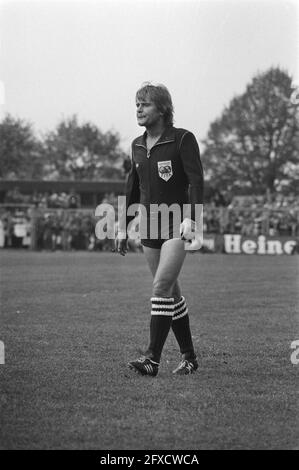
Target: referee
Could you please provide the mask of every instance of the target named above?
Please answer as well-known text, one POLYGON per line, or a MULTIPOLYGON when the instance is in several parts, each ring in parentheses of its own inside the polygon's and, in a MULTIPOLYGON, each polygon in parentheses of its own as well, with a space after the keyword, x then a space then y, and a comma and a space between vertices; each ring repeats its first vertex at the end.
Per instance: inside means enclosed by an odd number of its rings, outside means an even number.
MULTIPOLYGON (((153 277, 151 304, 150 337, 149 344, 143 356, 128 363, 129 368, 142 375, 157 376, 163 347, 171 327, 183 357, 173 373, 181 375, 190 374, 196 371, 198 366, 191 335, 187 304, 177 280, 188 250, 193 251, 198 250, 202 244, 202 238, 200 233, 197 208, 202 208, 203 200, 203 172, 197 140, 190 131, 173 127, 173 107, 171 95, 164 85, 144 82, 136 94, 137 121, 139 126, 145 127, 145 133, 132 141, 132 164, 126 187, 126 210, 133 204, 140 204, 142 208, 140 225, 141 229, 141 241, 146 260, 153 277), (159 209, 160 205, 179 208, 179 217, 169 212, 166 225, 159 209), (190 208, 186 215, 185 207, 190 208)), ((116 238, 115 248, 118 253, 124 256, 127 251, 127 227, 134 217, 126 215, 126 227, 121 227, 116 238)))

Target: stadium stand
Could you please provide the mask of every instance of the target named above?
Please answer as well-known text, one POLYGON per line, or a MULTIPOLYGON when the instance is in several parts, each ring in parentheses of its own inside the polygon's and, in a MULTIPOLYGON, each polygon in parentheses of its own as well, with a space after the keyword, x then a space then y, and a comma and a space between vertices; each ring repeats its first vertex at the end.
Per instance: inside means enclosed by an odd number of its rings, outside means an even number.
MULTIPOLYGON (((82 208, 80 195, 73 190, 68 193, 64 191, 27 194, 23 194, 15 187, 6 193, 4 203, 0 204, 0 247, 29 247, 40 250, 107 250, 111 248, 111 241, 107 240, 103 241, 96 238, 94 229, 97 220, 94 214, 95 207, 91 208, 82 208)), ((299 234, 299 204, 294 194, 286 196, 278 194, 274 197, 268 198, 264 196, 234 196, 228 205, 224 206, 224 199, 219 205, 219 197, 212 199, 204 205, 204 233, 211 234, 225 234, 230 233, 251 236, 267 235, 272 236, 289 236, 297 238, 299 234)), ((113 193, 105 193, 101 200, 113 205, 117 210, 117 195, 113 193)), ((133 243, 131 248, 140 248, 133 243)))

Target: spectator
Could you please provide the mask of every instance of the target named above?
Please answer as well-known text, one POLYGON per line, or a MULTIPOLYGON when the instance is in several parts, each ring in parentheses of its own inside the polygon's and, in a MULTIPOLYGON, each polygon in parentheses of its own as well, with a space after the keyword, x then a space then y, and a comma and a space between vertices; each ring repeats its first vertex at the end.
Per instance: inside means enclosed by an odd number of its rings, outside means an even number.
MULTIPOLYGON (((299 237, 299 204, 298 199, 292 192, 288 195, 248 196, 236 196, 232 198, 228 207, 222 206, 221 196, 215 191, 215 198, 204 205, 204 232, 216 234, 221 233, 239 233, 245 236, 259 235, 299 237)), ((110 245, 108 241, 99 240, 93 235, 96 221, 92 213, 82 212, 78 195, 72 190, 71 194, 61 193, 42 194, 35 192, 30 196, 21 194, 17 187, 7 193, 6 202, 10 204, 24 204, 25 200, 35 206, 37 212, 33 239, 38 249, 54 250, 60 248, 64 250, 77 249, 102 250, 109 249, 110 245), (70 206, 72 206, 72 210, 62 210, 70 206), (44 215, 45 208, 49 209, 44 215)), ((3 209, 0 215, 5 247, 28 246, 29 235, 28 220, 24 208, 21 213, 17 206, 3 209), (24 224, 26 229, 21 228, 24 224)), ((114 207, 117 218, 117 197, 113 194, 106 194, 102 202, 110 203, 114 207)))
POLYGON ((75 192, 74 190, 71 190, 68 201, 68 207, 71 208, 75 209, 80 207, 80 204, 79 197, 75 192))

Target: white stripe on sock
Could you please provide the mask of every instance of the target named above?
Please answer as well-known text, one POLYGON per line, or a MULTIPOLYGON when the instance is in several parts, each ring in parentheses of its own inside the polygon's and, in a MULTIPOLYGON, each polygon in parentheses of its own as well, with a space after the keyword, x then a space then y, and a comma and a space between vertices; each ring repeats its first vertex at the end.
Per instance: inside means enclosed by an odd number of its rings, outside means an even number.
POLYGON ((185 302, 185 298, 182 296, 181 300, 175 304, 174 303, 174 308, 176 309, 181 307, 185 302))
POLYGON ((169 312, 163 311, 162 310, 158 311, 153 311, 152 309, 151 314, 152 315, 156 315, 171 316, 172 318, 173 314, 173 311, 169 312))
POLYGON ((152 308, 158 308, 168 310, 174 310, 173 305, 167 305, 152 303, 152 308))
POLYGON ((173 321, 178 320, 178 319, 183 317, 188 314, 188 308, 186 308, 186 309, 183 313, 176 315, 173 316, 173 321))
POLYGON ((185 310, 186 308, 187 310, 187 307, 185 303, 181 308, 177 309, 174 310, 174 315, 179 314, 185 310))
POLYGON ((175 298, 166 298, 152 297, 151 300, 153 302, 157 301, 160 302, 173 303, 174 299, 175 298))

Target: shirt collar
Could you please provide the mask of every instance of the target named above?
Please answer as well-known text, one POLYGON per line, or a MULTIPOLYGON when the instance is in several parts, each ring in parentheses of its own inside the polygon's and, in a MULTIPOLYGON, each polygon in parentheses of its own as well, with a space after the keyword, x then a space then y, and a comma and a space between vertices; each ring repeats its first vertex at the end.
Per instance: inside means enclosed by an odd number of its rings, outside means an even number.
MULTIPOLYGON (((167 126, 158 140, 155 145, 159 143, 166 143, 175 140, 175 131, 173 126, 167 126)), ((134 144, 137 144, 142 145, 146 147, 146 141, 147 131, 145 131, 144 134, 137 138, 137 139, 134 144)))

